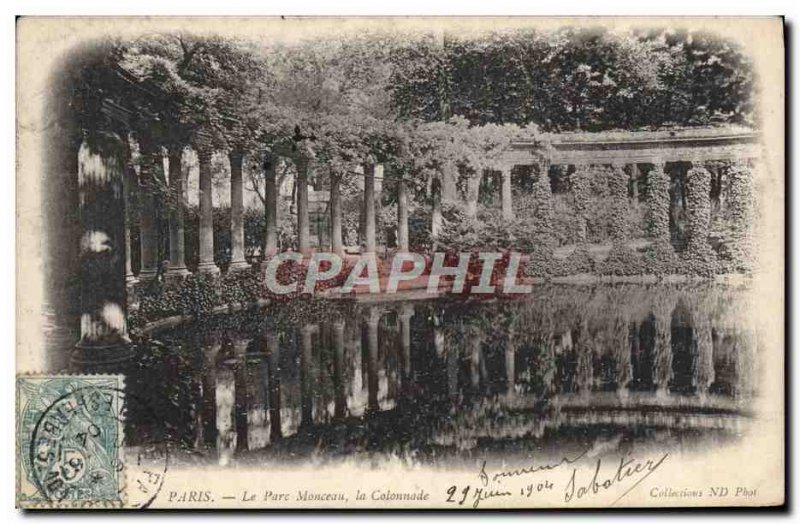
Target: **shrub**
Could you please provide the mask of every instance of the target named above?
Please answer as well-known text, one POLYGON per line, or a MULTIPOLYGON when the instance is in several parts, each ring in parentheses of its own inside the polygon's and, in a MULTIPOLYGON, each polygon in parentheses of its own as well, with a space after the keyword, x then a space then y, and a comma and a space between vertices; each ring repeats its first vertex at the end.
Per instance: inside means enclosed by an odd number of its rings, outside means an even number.
POLYGON ((638 275, 644 273, 644 264, 641 256, 629 247, 620 243, 615 243, 612 247, 607 258, 597 266, 600 274, 607 275, 638 275))
POLYGON ((560 271, 565 275, 592 273, 595 271, 596 263, 594 259, 589 252, 585 244, 581 244, 566 258, 560 267, 560 271))
POLYGON ((646 247, 641 253, 644 272, 648 274, 661 275, 671 274, 678 271, 680 264, 680 260, 668 239, 662 239, 646 247))

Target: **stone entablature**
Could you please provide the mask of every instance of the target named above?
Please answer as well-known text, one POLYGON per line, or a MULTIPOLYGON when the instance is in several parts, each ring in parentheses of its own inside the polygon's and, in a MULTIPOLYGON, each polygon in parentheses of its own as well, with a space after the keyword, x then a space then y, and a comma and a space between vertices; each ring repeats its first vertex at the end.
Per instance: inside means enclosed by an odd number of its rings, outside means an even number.
POLYGON ((744 160, 760 157, 760 134, 748 127, 724 127, 654 131, 639 131, 623 132, 615 131, 591 133, 566 133, 545 135, 539 140, 521 141, 514 144, 505 157, 508 164, 529 164, 544 160, 556 165, 607 164, 617 164, 725 160, 744 160), (542 144, 550 144, 548 150, 541 152, 542 144))

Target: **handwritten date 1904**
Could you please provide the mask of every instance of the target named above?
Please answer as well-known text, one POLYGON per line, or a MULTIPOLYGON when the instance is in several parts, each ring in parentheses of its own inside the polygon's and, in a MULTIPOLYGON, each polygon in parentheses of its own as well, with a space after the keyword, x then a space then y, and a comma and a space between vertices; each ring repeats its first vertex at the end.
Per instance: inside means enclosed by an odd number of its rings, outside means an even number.
POLYGON ((491 490, 480 487, 476 488, 468 485, 459 491, 457 486, 453 485, 447 491, 448 497, 446 502, 455 503, 462 505, 470 498, 472 502, 472 507, 477 508, 481 502, 492 498, 503 497, 507 497, 513 494, 509 491, 491 490))

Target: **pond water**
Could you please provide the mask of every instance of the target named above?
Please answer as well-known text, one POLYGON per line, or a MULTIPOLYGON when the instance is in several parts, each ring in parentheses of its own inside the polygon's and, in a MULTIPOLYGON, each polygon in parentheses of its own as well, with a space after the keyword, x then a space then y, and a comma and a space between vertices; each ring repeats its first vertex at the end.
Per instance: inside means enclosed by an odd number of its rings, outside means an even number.
POLYGON ((174 443, 174 460, 232 464, 254 462, 359 459, 389 456, 416 463, 473 462, 476 457, 551 454, 592 447, 614 451, 652 446, 687 449, 730 442, 742 433, 752 397, 756 343, 752 331, 743 328, 741 312, 747 310, 745 289, 709 284, 697 287, 652 285, 540 286, 525 300, 470 301, 447 299, 398 302, 301 301, 206 318, 153 334, 138 343, 135 367, 127 377, 127 391, 144 399, 166 426, 154 428, 152 418, 131 412, 128 426, 131 442, 156 437, 174 443))

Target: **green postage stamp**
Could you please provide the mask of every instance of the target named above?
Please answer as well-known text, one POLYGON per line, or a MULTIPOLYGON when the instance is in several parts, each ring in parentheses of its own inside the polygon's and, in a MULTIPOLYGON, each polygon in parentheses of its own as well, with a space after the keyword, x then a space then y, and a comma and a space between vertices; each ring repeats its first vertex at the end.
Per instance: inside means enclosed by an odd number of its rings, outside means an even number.
POLYGON ((123 470, 120 451, 123 440, 123 377, 119 375, 56 375, 52 376, 20 376, 16 382, 17 409, 16 430, 17 501, 20 507, 70 507, 77 508, 122 506, 123 470))

